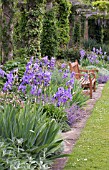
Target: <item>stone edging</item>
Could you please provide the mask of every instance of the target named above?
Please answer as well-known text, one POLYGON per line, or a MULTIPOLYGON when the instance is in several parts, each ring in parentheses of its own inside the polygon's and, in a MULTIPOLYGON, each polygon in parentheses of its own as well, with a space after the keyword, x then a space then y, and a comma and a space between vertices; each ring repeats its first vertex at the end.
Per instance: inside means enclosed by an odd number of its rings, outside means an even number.
MULTIPOLYGON (((64 141, 64 149, 63 153, 66 154, 70 154, 72 151, 76 142, 78 139, 80 135, 82 130, 85 126, 87 119, 90 117, 92 109, 93 109, 94 105, 96 102, 101 96, 103 87, 104 87, 104 84, 99 84, 97 88, 96 92, 93 93, 93 98, 88 100, 86 106, 82 109, 84 109, 86 113, 84 117, 71 128, 71 130, 65 133, 62 133, 62 137, 64 141)), ((52 170, 62 170, 64 167, 68 159, 69 158, 60 158, 56 160, 52 168, 52 170)))

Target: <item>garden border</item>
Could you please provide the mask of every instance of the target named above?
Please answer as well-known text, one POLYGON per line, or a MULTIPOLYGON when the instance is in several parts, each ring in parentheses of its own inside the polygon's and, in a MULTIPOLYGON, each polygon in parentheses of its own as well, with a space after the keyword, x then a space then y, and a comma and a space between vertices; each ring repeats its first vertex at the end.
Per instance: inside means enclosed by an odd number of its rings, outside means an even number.
MULTIPOLYGON (((80 122, 76 122, 73 126, 70 131, 63 133, 62 132, 62 137, 64 141, 64 149, 63 153, 66 154, 70 154, 72 152, 77 140, 78 140, 79 137, 83 128, 84 128, 87 120, 90 116, 92 112, 94 106, 96 102, 101 96, 104 85, 105 84, 99 84, 97 88, 96 92, 93 93, 93 98, 88 100, 85 107, 82 108, 85 110, 85 114, 84 115, 79 121, 80 122)), ((64 157, 66 158, 60 158, 55 161, 51 169, 54 170, 62 170, 64 167, 68 159, 68 158, 64 157)))

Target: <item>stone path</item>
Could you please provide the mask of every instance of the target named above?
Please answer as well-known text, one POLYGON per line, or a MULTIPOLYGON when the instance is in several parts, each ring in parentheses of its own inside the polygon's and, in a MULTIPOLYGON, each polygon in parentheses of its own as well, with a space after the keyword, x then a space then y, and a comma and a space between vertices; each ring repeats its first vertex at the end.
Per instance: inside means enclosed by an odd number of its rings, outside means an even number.
MULTIPOLYGON (((96 101, 101 97, 103 86, 104 88, 104 84, 99 84, 97 88, 96 92, 93 93, 93 98, 88 100, 86 106, 84 107, 85 113, 84 117, 82 117, 82 119, 78 122, 74 124, 70 131, 66 132, 67 133, 62 133, 62 137, 64 140, 64 149, 63 153, 68 154, 70 154, 73 150, 74 146, 80 135, 82 130, 85 126, 87 120, 91 114, 93 108, 95 103, 96 103, 96 101)), ((52 170, 62 170, 64 167, 68 159, 69 158, 60 158, 56 160, 52 168, 52 170)))

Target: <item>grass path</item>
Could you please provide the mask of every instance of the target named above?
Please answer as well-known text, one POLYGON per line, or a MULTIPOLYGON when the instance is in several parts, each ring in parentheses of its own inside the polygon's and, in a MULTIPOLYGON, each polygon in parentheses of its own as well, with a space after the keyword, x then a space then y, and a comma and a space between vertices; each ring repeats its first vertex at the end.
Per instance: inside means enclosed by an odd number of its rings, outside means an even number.
POLYGON ((64 169, 65 170, 109 170, 109 81, 105 86, 102 92, 102 95, 100 99, 95 105, 91 116, 88 121, 87 120, 86 126, 81 134, 81 135, 75 146, 75 147, 64 169))

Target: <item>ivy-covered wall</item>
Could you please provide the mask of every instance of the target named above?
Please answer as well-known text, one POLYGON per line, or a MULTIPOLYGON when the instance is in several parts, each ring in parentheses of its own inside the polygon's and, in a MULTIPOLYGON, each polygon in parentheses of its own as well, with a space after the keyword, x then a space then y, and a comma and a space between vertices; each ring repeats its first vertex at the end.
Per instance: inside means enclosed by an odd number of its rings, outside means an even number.
POLYGON ((94 19, 95 18, 91 18, 88 20, 89 26, 89 38, 94 39, 99 43, 109 44, 109 33, 108 35, 109 31, 109 21, 108 19, 104 19, 100 18, 102 19, 98 18, 94 19))
POLYGON ((41 38, 41 52, 42 56, 47 56, 50 57, 48 58, 55 57, 58 51, 58 29, 57 24, 56 13, 56 9, 54 6, 53 8, 46 12, 44 17, 43 26, 43 30, 41 38))
MULTIPOLYGON (((8 60, 15 58, 29 58, 32 56, 37 57, 41 57, 47 55, 49 56, 49 58, 57 56, 60 51, 68 50, 68 48, 71 48, 76 45, 80 48, 82 40, 85 38, 85 33, 86 29, 85 24, 85 17, 80 14, 77 9, 81 9, 78 5, 73 7, 69 0, 13 0, 2 0, 0 3, 1 10, 0 8, 0 33, 0 57, 3 64, 8 60), (48 2, 50 6, 47 6, 48 2)), ((89 38, 95 39, 101 43, 109 43, 109 36, 108 32, 109 25, 107 21, 106 26, 98 24, 96 24, 95 19, 89 17, 88 20, 89 34, 89 38)), ((88 40, 88 35, 87 38, 88 40)))
POLYGON ((13 58, 13 23, 14 11, 13 7, 14 9, 14 4, 12 0, 6 0, 8 1, 2 0, 1 11, 1 21, 2 19, 1 24, 1 56, 2 54, 1 59, 1 63, 5 63, 8 59, 9 60, 13 58))
POLYGON ((40 47, 41 41, 42 25, 44 13, 45 11, 44 12, 45 1, 43 0, 27 0, 27 6, 28 4, 27 11, 27 17, 28 19, 27 24, 26 26, 28 30, 27 29, 28 39, 28 51, 30 57, 32 55, 36 57, 41 57, 41 51, 40 47))

